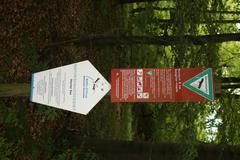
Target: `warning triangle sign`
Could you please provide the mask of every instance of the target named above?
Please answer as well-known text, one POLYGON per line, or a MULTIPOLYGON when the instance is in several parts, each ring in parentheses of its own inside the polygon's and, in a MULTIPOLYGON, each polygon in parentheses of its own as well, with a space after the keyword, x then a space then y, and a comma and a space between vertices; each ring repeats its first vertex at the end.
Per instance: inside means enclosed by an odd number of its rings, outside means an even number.
POLYGON ((213 84, 212 73, 212 69, 210 68, 205 70, 199 74, 188 80, 183 83, 183 86, 194 92, 203 97, 209 100, 213 100, 214 99, 213 92, 213 84))

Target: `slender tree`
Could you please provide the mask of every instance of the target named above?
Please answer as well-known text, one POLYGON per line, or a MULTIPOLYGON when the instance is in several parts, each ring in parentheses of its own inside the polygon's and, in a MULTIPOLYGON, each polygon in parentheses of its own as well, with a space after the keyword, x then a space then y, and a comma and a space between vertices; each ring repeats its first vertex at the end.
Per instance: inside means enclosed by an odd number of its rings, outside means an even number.
POLYGON ((139 7, 131 10, 130 13, 133 14, 139 13, 147 10, 163 11, 170 11, 176 9, 172 7, 158 7, 152 6, 150 7, 139 7))
POLYGON ((235 89, 240 88, 240 84, 228 84, 224 85, 221 85, 221 89, 235 89))
POLYGON ((115 0, 118 2, 116 3, 122 4, 133 3, 146 2, 150 2, 163 1, 167 1, 165 0, 115 0))
MULTIPOLYGON (((130 13, 133 14, 142 12, 150 9, 158 11, 172 11, 176 8, 170 7, 162 7, 153 6, 149 7, 139 7, 131 10, 130 13)), ((240 14, 240 11, 228 11, 224 10, 226 11, 222 10, 224 11, 210 10, 206 10, 207 13, 220 14, 240 14)))
MULTIPOLYGON (((73 45, 80 46, 96 45, 100 46, 115 45, 134 45, 139 44, 144 45, 142 44, 151 45, 162 45, 167 46, 174 45, 178 43, 182 43, 179 41, 179 37, 171 36, 119 36, 97 35, 93 35, 91 36, 83 36, 75 38, 71 38, 57 42, 46 45, 44 48, 40 49, 41 51, 48 48, 52 47, 63 46, 73 45)), ((230 41, 239 41, 240 39, 240 33, 230 33, 228 34, 206 35, 197 36, 187 35, 183 37, 184 39, 190 43, 197 45, 202 45, 208 43, 218 43, 230 41)))
POLYGON ((239 99, 240 101, 240 95, 236 94, 228 94, 230 93, 226 94, 219 93, 215 94, 216 99, 217 98, 224 97, 228 96, 226 97, 234 99, 239 99))
MULTIPOLYGON (((213 20, 209 21, 205 20, 199 20, 194 23, 201 24, 208 23, 212 23, 227 24, 233 24, 240 23, 240 20, 213 20)), ((174 23, 174 19, 157 19, 156 18, 155 23, 174 23)))
MULTIPOLYGON (((240 78, 238 77, 216 77, 215 80, 215 93, 219 96, 217 97, 221 97, 222 95, 222 90, 233 89, 235 89, 240 88, 240 78)), ((230 96, 233 97, 238 98, 238 95, 231 94, 230 96)))
POLYGON ((221 79, 222 83, 240 83, 240 77, 224 77, 221 79))

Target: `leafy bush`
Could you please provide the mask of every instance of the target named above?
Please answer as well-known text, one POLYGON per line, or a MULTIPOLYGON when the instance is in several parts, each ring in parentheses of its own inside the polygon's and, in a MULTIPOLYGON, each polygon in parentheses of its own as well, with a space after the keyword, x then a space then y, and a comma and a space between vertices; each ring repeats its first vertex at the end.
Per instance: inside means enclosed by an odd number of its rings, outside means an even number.
POLYGON ((13 146, 12 144, 6 142, 6 139, 2 137, 0 137, 0 159, 2 160, 6 160, 10 159, 11 156, 15 156, 17 152, 16 151, 16 150, 13 146))

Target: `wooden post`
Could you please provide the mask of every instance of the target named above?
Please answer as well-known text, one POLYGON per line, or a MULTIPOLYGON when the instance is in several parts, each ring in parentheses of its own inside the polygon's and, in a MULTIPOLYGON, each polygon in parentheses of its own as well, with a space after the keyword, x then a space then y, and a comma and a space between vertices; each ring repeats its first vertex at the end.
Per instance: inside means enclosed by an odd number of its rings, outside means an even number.
POLYGON ((30 91, 31 85, 27 83, 5 83, 7 84, 1 83, 0 86, 0 97, 19 97, 28 96, 30 95, 30 91))

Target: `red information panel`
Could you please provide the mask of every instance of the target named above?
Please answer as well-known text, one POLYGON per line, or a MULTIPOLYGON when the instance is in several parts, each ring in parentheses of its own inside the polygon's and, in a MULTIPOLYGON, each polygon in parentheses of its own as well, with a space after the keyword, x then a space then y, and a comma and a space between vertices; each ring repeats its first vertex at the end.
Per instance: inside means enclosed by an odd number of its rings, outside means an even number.
POLYGON ((191 102, 201 102, 210 101, 214 99, 213 88, 213 76, 211 68, 144 68, 134 69, 112 69, 111 74, 111 98, 112 102, 191 102))

